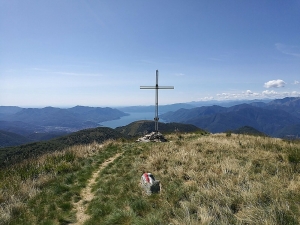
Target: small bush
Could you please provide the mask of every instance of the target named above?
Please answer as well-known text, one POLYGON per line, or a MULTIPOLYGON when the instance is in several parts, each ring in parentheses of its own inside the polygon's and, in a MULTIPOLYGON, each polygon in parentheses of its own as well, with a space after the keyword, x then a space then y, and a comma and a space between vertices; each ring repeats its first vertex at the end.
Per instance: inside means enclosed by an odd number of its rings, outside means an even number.
POLYGON ((300 163, 300 149, 293 148, 295 149, 290 150, 288 154, 288 158, 289 162, 296 164, 300 163))

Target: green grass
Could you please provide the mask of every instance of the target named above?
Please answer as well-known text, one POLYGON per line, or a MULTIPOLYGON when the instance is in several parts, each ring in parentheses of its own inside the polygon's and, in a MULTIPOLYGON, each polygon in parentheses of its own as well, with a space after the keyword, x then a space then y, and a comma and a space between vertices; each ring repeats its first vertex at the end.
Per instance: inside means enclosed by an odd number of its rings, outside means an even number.
POLYGON ((45 155, 37 159, 33 159, 6 169, 1 170, 0 174, 1 182, 0 188, 1 192, 0 199, 1 209, 0 218, 0 224, 67 224, 76 220, 75 213, 73 209, 73 202, 80 201, 80 191, 85 186, 93 171, 108 158, 116 153, 118 149, 112 144, 108 144, 105 148, 101 148, 97 143, 92 145, 74 147, 63 152, 45 155), (15 195, 15 200, 10 197, 15 195))
POLYGON ((124 153, 101 171, 100 175, 92 189, 96 195, 91 202, 86 202, 87 212, 91 217, 84 224, 220 224, 300 224, 300 176, 299 161, 300 143, 284 141, 280 139, 233 134, 229 136, 225 134, 208 135, 194 134, 181 134, 179 139, 177 134, 171 134, 166 137, 172 142, 160 143, 109 142, 102 148, 96 143, 91 145, 74 147, 59 153, 51 154, 0 171, 0 224, 67 224, 77 221, 73 204, 81 199, 80 193, 85 186, 92 173, 107 159, 119 152, 124 153), (160 193, 148 196, 143 191, 139 184, 140 178, 144 172, 150 172, 161 181, 162 188, 160 193))

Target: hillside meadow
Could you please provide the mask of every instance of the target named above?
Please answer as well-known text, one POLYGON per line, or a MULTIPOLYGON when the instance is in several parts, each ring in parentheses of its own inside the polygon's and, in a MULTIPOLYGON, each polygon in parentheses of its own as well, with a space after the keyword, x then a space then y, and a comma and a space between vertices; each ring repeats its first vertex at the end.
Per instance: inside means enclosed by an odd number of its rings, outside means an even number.
POLYGON ((162 143, 137 143, 124 140, 108 141, 101 144, 97 143, 73 146, 62 151, 44 155, 1 169, 0 176, 0 224, 78 224, 75 204, 82 199, 82 191, 86 186, 93 173, 110 158, 117 155, 116 159, 101 170, 92 189, 94 196, 92 200, 84 202, 88 218, 83 224, 179 224, 300 224, 300 142, 264 137, 230 134, 216 134, 204 135, 199 133, 177 134, 165 135, 170 142, 162 143), (139 184, 141 176, 144 172, 151 172, 161 183, 161 194, 145 195, 139 184))

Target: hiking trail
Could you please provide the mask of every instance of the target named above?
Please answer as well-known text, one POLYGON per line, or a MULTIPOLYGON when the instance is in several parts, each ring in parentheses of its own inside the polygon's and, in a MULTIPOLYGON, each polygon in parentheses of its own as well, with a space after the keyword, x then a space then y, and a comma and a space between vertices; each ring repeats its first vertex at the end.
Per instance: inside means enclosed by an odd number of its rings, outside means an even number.
POLYGON ((117 158, 121 155, 121 153, 117 153, 117 154, 108 159, 100 165, 98 169, 94 171, 91 177, 88 181, 87 185, 81 192, 80 197, 81 195, 81 200, 73 204, 76 211, 76 222, 71 224, 76 225, 81 225, 91 217, 87 214, 85 212, 88 206, 88 204, 94 197, 95 196, 92 190, 93 185, 96 183, 96 180, 102 170, 115 160, 117 158))

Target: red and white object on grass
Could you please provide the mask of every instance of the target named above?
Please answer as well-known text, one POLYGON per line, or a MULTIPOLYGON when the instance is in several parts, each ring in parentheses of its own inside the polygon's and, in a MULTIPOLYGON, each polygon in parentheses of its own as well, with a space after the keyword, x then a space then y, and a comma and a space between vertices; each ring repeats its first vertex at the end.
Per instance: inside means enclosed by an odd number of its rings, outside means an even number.
POLYGON ((141 178, 141 186, 145 189, 146 193, 146 194, 151 195, 153 193, 159 193, 160 191, 160 182, 159 180, 155 180, 154 176, 150 173, 144 173, 141 178))

